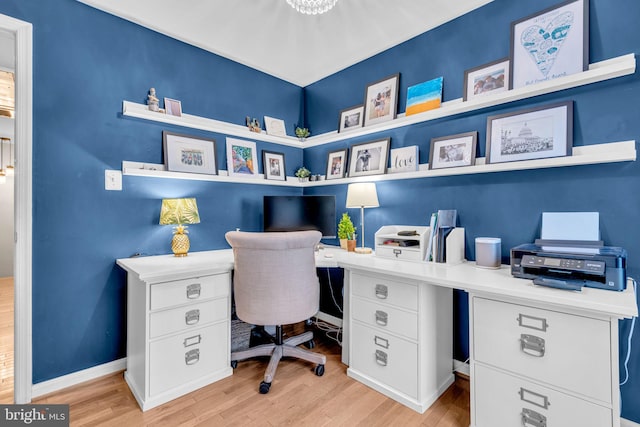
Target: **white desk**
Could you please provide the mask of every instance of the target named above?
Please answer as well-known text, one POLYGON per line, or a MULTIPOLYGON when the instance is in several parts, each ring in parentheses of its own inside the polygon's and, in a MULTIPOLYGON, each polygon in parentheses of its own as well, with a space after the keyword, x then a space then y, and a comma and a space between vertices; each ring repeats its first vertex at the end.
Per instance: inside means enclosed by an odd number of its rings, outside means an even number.
MULTIPOLYGON (((422 413, 451 382, 451 288, 466 290, 470 296, 470 326, 471 418, 473 427, 522 425, 523 419, 532 426, 540 415, 549 421, 547 425, 619 426, 618 345, 618 319, 637 316, 636 295, 631 285, 623 293, 587 288, 579 293, 534 286, 530 280, 512 278, 507 266, 499 270, 477 269, 472 262, 455 265, 400 261, 352 253, 332 247, 319 250, 316 260, 319 267, 340 267, 345 268, 343 360, 349 366, 348 375, 422 413), (394 351, 401 356, 401 368, 392 358, 394 351), (392 344, 408 350, 397 353, 392 344), (388 293, 381 299, 378 291, 388 293), (366 319, 367 313, 377 317, 366 319)), ((145 410, 233 373, 229 367, 229 348, 230 272, 233 267, 232 250, 191 252, 185 259, 170 255, 123 259, 116 262, 128 272, 128 298, 127 381, 145 410), (154 395, 153 382, 158 383, 153 344, 179 336, 179 344, 201 329, 214 328, 211 337, 218 340, 215 351, 207 353, 206 346, 200 353, 200 362, 205 355, 215 360, 206 366, 208 374, 182 383, 166 383, 154 395), (177 286, 183 295, 192 279, 208 278, 210 285, 202 286, 200 300, 169 298, 168 306, 158 305, 156 297, 177 286), (176 310, 183 329, 157 332, 153 321, 176 310), (215 315, 190 325, 187 317, 198 303, 206 304, 200 311, 202 317, 208 306, 215 315)), ((175 363, 186 364, 184 348, 175 363)), ((157 325, 171 324, 171 319, 157 325)))

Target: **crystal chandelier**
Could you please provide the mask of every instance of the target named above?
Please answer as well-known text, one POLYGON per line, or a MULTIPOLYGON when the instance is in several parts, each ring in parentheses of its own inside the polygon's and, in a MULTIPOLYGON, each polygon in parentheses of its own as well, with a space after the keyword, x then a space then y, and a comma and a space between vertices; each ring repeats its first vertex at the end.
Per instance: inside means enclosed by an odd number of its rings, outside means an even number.
POLYGON ((302 13, 312 15, 321 14, 326 12, 330 10, 336 4, 337 0, 287 0, 288 4, 299 12, 302 13))

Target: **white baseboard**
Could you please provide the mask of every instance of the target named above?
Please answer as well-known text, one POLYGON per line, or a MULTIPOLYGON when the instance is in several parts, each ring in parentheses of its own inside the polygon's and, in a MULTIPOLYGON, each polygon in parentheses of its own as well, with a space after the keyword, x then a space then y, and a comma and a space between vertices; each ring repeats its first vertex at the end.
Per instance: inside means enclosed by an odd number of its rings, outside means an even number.
POLYGON ((126 358, 117 360, 59 377, 32 385, 32 398, 36 398, 54 392, 88 381, 126 369, 126 358))
POLYGON ((453 360, 453 369, 454 371, 467 376, 468 378, 470 375, 470 367, 468 362, 464 362, 454 359, 453 360))
POLYGON ((640 424, 634 422, 623 418, 621 418, 620 427, 640 427, 640 424))

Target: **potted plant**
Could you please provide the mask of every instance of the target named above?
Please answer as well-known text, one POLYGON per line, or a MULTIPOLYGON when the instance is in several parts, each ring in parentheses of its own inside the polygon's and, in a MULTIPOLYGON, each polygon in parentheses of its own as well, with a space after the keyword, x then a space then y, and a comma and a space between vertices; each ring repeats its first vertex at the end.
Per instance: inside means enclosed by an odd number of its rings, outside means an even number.
POLYGON ((311 173, 305 166, 301 167, 295 172, 295 176, 299 178, 300 181, 308 181, 311 174, 311 173))
POLYGON ((340 221, 338 224, 338 237, 340 240, 340 247, 344 249, 348 249, 348 241, 351 240, 355 243, 355 228, 348 213, 343 213, 340 221))
POLYGON ((295 132, 296 136, 298 137, 300 141, 304 141, 306 138, 310 136, 310 130, 309 132, 308 128, 302 127, 296 127, 295 132))

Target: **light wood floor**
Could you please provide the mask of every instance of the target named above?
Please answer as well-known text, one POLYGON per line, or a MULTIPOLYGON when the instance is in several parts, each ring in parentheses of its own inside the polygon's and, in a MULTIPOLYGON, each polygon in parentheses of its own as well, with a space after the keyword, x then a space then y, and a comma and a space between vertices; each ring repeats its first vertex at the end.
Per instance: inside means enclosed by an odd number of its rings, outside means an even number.
POLYGON ((313 372, 314 366, 310 363, 288 359, 281 361, 270 391, 265 395, 258 394, 258 387, 266 367, 265 359, 240 362, 232 376, 146 412, 141 411, 123 379, 122 373, 114 374, 37 399, 33 403, 70 404, 70 418, 72 426, 235 426, 401 426, 468 427, 470 423, 469 408, 469 381, 458 377, 455 382, 426 413, 420 414, 347 377, 346 368, 340 361, 340 347, 316 332, 316 350, 328 356, 324 376, 318 378, 313 372))
POLYGON ((0 404, 13 404, 14 372, 14 354, 13 350, 14 340, 14 289, 12 277, 0 278, 0 404))

